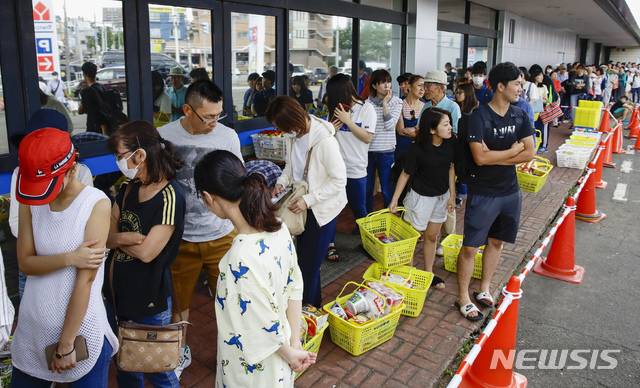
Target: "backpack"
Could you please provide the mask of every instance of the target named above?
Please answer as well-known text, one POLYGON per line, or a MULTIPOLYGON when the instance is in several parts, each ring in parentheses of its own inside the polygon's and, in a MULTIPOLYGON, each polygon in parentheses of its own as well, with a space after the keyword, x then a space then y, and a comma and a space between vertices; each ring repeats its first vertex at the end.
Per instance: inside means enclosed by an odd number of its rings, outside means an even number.
MULTIPOLYGON (((472 173, 478 168, 473 158, 469 145, 468 137, 469 129, 469 122, 471 115, 463 113, 458 123, 458 149, 457 162, 455 165, 455 171, 458 183, 467 183, 473 175, 472 173)), ((493 129, 493 124, 488 111, 489 107, 487 105, 486 109, 479 107, 476 110, 483 122, 484 131, 493 129)), ((523 124, 525 116, 522 109, 515 107, 511 107, 511 117, 515 117, 516 121, 516 128, 520 128, 523 124)))
POLYGON ((103 94, 103 101, 108 105, 112 112, 118 112, 122 113, 123 109, 123 105, 121 96, 119 91, 114 89, 107 89, 103 94))

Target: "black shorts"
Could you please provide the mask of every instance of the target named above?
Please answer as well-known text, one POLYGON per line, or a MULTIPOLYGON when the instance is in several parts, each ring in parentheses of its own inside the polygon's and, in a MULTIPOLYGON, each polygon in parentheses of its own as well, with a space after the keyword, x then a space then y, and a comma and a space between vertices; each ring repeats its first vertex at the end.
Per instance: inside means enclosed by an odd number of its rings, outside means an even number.
POLYGON ((479 247, 488 243, 488 238, 496 239, 505 242, 514 243, 517 235, 519 224, 522 205, 522 196, 519 189, 517 192, 506 196, 498 197, 490 197, 474 194, 469 194, 466 203, 464 223, 464 232, 463 245, 470 247, 479 247))

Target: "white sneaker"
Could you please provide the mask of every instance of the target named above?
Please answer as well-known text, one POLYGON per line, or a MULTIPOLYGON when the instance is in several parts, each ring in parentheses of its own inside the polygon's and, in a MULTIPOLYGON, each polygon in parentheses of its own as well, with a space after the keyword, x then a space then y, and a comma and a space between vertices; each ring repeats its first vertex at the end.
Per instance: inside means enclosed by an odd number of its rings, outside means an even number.
POLYGON ((444 255, 444 253, 442 245, 439 245, 436 251, 436 256, 443 257, 444 255))
POLYGON ((176 375, 179 380, 184 369, 188 367, 191 364, 192 360, 191 351, 189 346, 187 345, 186 347, 182 348, 181 354, 178 363, 178 365, 175 370, 176 375))

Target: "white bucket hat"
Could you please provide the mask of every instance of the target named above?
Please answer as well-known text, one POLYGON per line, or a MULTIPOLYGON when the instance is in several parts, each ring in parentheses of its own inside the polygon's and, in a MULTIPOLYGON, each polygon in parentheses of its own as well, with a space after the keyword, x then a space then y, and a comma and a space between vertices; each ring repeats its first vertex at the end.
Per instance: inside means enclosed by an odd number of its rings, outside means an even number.
POLYGON ((432 70, 425 75, 424 81, 425 83, 429 82, 434 83, 445 85, 449 84, 447 83, 447 77, 444 71, 432 70))

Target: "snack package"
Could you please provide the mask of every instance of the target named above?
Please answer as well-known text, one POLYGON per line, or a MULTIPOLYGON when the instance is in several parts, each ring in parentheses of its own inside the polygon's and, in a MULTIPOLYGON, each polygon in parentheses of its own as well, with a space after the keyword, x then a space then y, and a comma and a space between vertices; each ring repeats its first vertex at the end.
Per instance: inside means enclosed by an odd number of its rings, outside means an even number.
POLYGON ((363 314, 361 313, 352 318, 351 317, 348 321, 355 324, 360 326, 368 323, 372 321, 374 319, 368 314, 363 314))
POLYGON ((346 305, 347 311, 351 312, 354 316, 360 313, 365 313, 369 312, 369 305, 367 300, 364 294, 359 290, 352 294, 350 298, 347 300, 346 305))
POLYGON ((303 316, 308 322, 308 326, 307 333, 312 336, 316 334, 319 329, 323 328, 326 323, 328 319, 328 315, 324 312, 309 304, 302 306, 302 312, 303 316))
POLYGON ((403 302, 404 298, 401 294, 394 290, 389 287, 383 283, 379 282, 369 282, 368 285, 369 287, 377 292, 385 298, 386 305, 384 307, 383 311, 383 315, 386 315, 393 311, 403 302))
POLYGON ((409 279, 403 277, 389 272, 383 271, 380 280, 399 285, 406 288, 412 288, 413 284, 413 281, 409 279))
POLYGON ((345 311, 339 303, 335 302, 334 302, 330 309, 332 312, 341 318, 346 320, 348 318, 346 313, 345 311))

